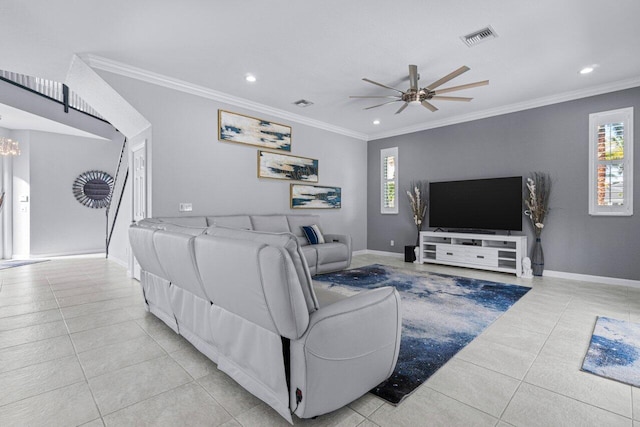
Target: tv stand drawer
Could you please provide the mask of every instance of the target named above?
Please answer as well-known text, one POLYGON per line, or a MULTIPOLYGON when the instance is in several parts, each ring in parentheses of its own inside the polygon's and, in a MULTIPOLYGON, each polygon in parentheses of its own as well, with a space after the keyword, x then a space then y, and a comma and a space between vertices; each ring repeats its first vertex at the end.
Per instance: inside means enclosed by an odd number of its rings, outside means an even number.
POLYGON ((467 252, 466 248, 462 247, 458 247, 450 245, 438 245, 436 248, 436 260, 453 262, 466 263, 467 261, 467 252))
POLYGON ((498 266, 498 257, 496 253, 492 254, 468 253, 466 258, 468 263, 477 265, 494 266, 498 266))
POLYGON ((498 266, 498 254, 496 250, 492 249, 477 247, 458 247, 451 245, 438 245, 436 249, 436 260, 457 262, 467 264, 491 266, 498 266))

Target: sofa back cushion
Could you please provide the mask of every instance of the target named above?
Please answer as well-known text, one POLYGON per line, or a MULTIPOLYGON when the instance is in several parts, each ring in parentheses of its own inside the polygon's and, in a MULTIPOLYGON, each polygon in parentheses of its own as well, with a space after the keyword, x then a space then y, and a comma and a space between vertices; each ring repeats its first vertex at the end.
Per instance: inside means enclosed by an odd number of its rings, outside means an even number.
MULTIPOLYGON (((195 238, 195 256, 205 291, 216 306, 287 338, 294 339, 299 338, 306 330, 309 320, 309 314, 305 307, 305 299, 292 261, 286 249, 282 246, 244 239, 211 235, 202 235, 195 238)), ((223 229, 229 231, 242 233, 244 231, 223 229)))
POLYGON ((228 228, 249 230, 253 229, 250 217, 247 215, 233 215, 229 216, 211 216, 207 217, 208 226, 219 226, 228 228))
POLYGON ((257 242, 284 248, 290 258, 299 284, 302 290, 308 313, 312 313, 318 309, 319 305, 313 288, 311 276, 306 260, 296 239, 291 233, 272 233, 253 231, 236 230, 219 227, 210 227, 205 233, 209 235, 246 240, 257 242))
POLYGON ((204 228, 208 226, 206 217, 202 216, 192 216, 190 217, 159 217, 158 219, 163 222, 178 225, 190 227, 200 227, 204 228))
POLYGON ((163 278, 168 279, 164 270, 158 258, 153 241, 153 236, 158 230, 151 228, 136 226, 131 226, 129 229, 129 240, 134 255, 140 265, 142 270, 163 278))
POLYGON ((289 226, 286 215, 255 215, 250 217, 253 225, 253 230, 265 232, 277 233, 290 232, 289 226))
POLYGON ((317 225, 321 229, 320 219, 320 215, 287 215, 288 222, 290 231, 297 237, 299 242, 301 246, 305 246, 309 244, 309 243, 303 232, 302 227, 305 226, 317 225))
POLYGON ((205 293, 195 260, 194 247, 194 243, 195 237, 187 234, 165 231, 158 231, 153 235, 153 239, 158 259, 167 275, 167 279, 173 284, 190 292, 203 299, 211 301, 205 293))

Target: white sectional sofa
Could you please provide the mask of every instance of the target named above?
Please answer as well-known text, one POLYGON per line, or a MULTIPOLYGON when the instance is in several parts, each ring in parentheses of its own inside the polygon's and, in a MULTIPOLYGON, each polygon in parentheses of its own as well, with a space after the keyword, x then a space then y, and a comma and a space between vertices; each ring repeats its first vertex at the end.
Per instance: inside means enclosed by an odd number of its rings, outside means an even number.
MULTIPOLYGON (((302 418, 309 418, 333 411, 353 401, 390 376, 397 362, 401 327, 400 299, 396 289, 388 287, 367 291, 320 308, 313 288, 311 276, 299 237, 289 232, 277 233, 235 229, 214 225, 204 229, 195 223, 179 225, 166 221, 143 221, 129 229, 131 248, 141 267, 141 284, 148 309, 186 339, 247 390, 268 404, 291 423, 293 413, 302 418)), ((283 227, 285 223, 272 217, 262 222, 251 217, 251 227, 283 227)), ((331 261, 319 255, 321 270, 349 260, 331 261)), ((226 219, 217 223, 228 226, 233 225, 226 219)), ((247 225, 247 218, 233 217, 247 225)))
POLYGON ((180 217, 162 217, 145 220, 150 224, 153 222, 158 223, 157 227, 161 228, 176 225, 203 229, 212 225, 229 228, 278 233, 289 232, 295 235, 299 243, 312 275, 342 270, 350 266, 352 254, 351 239, 350 235, 336 234, 323 234, 326 243, 317 245, 310 245, 303 233, 301 226, 318 225, 323 232, 319 215, 231 215, 229 216, 202 216, 180 217))

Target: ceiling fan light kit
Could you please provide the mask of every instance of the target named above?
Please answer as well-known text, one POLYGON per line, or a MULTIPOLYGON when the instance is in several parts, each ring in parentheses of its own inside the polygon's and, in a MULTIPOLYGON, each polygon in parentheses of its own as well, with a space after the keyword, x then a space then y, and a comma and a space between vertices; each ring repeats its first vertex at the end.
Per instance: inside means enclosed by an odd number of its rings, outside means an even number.
POLYGON ((403 102, 402 106, 397 110, 395 114, 399 114, 411 104, 417 105, 419 104, 433 112, 439 110, 429 100, 468 102, 474 99, 468 97, 442 96, 441 94, 487 85, 490 84, 488 80, 480 81, 442 89, 437 89, 442 85, 470 70, 468 66, 463 66, 445 76, 420 89, 418 82, 420 78, 416 65, 409 65, 409 77, 410 87, 405 91, 365 78, 362 79, 369 83, 398 92, 400 95, 362 96, 350 96, 350 98, 384 98, 392 100, 363 109, 367 110, 396 102, 403 102))

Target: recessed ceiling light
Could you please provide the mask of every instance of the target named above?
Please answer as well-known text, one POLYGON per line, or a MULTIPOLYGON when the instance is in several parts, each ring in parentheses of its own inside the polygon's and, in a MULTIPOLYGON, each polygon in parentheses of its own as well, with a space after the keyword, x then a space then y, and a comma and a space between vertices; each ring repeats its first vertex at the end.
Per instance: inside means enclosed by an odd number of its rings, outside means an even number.
POLYGON ((373 121, 374 126, 375 125, 379 125, 380 124, 380 120, 377 119, 373 121))
POLYGON ((247 74, 245 77, 245 79, 247 82, 251 82, 252 83, 257 81, 255 80, 257 80, 255 76, 251 74, 247 74))
POLYGON ((594 68, 590 66, 586 67, 585 67, 579 71, 579 73, 585 75, 583 74, 588 74, 594 71, 594 68))

